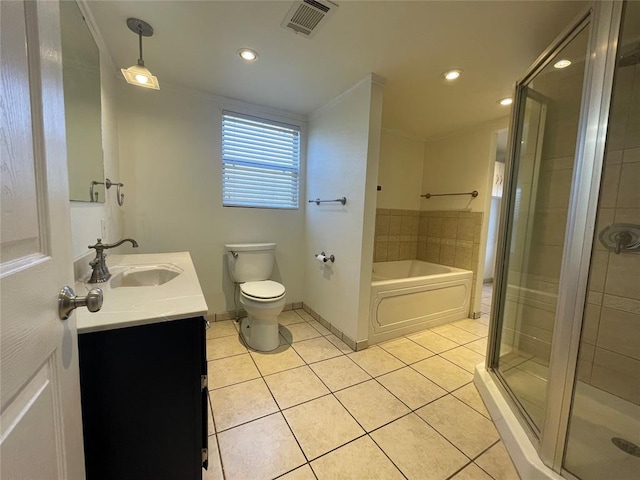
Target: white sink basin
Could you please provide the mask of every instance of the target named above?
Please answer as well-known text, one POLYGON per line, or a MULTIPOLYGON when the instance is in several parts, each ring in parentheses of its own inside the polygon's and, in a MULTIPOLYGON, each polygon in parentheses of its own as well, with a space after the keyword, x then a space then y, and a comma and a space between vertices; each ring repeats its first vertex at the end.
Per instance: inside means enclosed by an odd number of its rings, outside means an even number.
POLYGON ((131 267, 113 276, 110 281, 110 285, 112 289, 124 287, 154 287, 162 285, 170 281, 180 275, 184 270, 174 265, 167 264, 165 265, 150 265, 131 267))

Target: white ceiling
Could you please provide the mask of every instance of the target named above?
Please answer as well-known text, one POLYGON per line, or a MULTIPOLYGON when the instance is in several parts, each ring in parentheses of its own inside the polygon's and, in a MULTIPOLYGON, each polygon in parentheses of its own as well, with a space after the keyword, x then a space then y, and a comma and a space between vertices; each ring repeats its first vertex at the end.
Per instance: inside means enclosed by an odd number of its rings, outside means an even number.
POLYGON ((422 138, 430 138, 470 125, 506 116, 508 112, 496 103, 498 99, 510 95, 514 83, 537 57, 584 6, 584 1, 338 1, 339 7, 311 40, 279 27, 293 1, 89 1, 89 7, 110 53, 118 67, 129 67, 137 60, 137 37, 126 27, 126 17, 137 17, 149 22, 155 30, 154 36, 144 40, 144 57, 147 67, 159 78, 160 84, 173 84, 302 114, 309 114, 372 72, 385 77, 383 126, 422 138), (236 53, 241 46, 257 50, 261 58, 253 64, 243 63, 236 53), (465 74, 455 82, 446 84, 439 74, 450 68, 461 68, 465 74))

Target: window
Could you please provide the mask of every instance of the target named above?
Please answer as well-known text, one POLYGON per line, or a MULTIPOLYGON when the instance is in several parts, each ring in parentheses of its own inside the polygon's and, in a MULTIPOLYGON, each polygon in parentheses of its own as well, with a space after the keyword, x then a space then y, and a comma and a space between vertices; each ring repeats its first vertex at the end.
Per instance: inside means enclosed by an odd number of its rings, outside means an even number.
POLYGON ((299 127, 284 124, 228 111, 224 111, 222 124, 223 206, 255 207, 268 208, 298 209, 300 132, 299 127))

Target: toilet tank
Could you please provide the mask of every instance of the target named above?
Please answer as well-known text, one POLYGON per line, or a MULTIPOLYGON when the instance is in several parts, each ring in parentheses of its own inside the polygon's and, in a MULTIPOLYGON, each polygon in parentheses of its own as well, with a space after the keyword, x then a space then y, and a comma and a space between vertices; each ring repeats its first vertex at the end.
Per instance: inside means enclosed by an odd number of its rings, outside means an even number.
POLYGON ((275 243, 259 243, 257 244, 226 244, 225 247, 227 254, 227 264, 232 280, 237 283, 242 283, 250 281, 257 281, 270 279, 275 261, 275 243))

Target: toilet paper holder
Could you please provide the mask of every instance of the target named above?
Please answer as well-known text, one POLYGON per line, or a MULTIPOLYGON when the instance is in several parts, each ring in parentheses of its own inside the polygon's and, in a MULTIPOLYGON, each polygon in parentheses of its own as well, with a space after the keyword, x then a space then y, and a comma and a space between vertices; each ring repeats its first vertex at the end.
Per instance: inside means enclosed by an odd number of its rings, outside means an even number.
POLYGON ((335 256, 333 255, 327 256, 324 251, 319 254, 316 254, 315 257, 319 262, 324 263, 330 262, 333 263, 335 262, 335 256))

